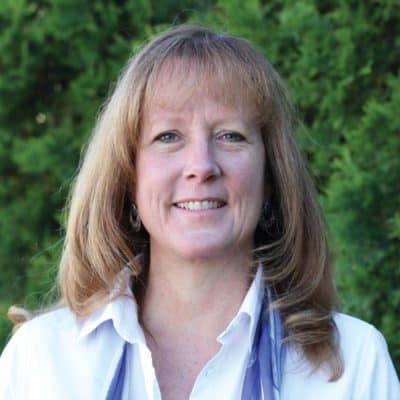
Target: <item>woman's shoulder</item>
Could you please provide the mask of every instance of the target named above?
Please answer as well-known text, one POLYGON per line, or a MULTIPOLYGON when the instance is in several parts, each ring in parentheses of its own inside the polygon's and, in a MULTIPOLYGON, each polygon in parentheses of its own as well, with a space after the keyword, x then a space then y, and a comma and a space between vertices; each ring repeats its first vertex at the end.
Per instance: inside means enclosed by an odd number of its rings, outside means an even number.
POLYGON ((340 353, 344 363, 345 372, 352 368, 362 374, 362 369, 358 370, 358 366, 362 365, 364 370, 368 367, 374 368, 378 365, 393 367, 389 354, 388 347, 385 339, 381 332, 373 325, 356 317, 340 313, 334 314, 334 320, 337 330, 340 353))
POLYGON ((335 312, 333 316, 334 321, 338 329, 343 332, 354 331, 365 334, 369 334, 372 331, 377 331, 375 327, 372 324, 353 316, 339 312, 335 312))
MULTIPOLYGON (((372 324, 358 318, 343 313, 335 312, 333 318, 336 330, 336 335, 339 352, 344 364, 345 371, 350 369, 349 365, 356 362, 358 358, 362 356, 362 352, 365 347, 369 347, 370 350, 382 348, 387 349, 387 345, 383 336, 372 324)), ((307 360, 303 356, 300 350, 293 346, 289 346, 288 356, 291 366, 301 364, 300 370, 304 370, 307 366, 312 369, 311 365, 308 366, 307 360)))
POLYGON ((322 367, 315 371, 294 348, 288 352, 288 361, 286 365, 286 383, 284 388, 285 400, 297 399, 299 394, 307 394, 310 400, 318 399, 323 396, 325 400, 337 399, 368 400, 378 399, 387 400, 395 400, 400 399, 400 385, 383 335, 371 324, 355 317, 340 313, 335 313, 334 320, 337 330, 339 354, 343 362, 343 373, 338 380, 330 381, 329 370, 322 367))
POLYGON ((55 354, 63 343, 60 343, 60 335, 67 330, 75 329, 74 316, 67 308, 59 308, 58 309, 47 312, 37 316, 23 323, 9 340, 0 357, 0 398, 21 398, 25 395, 22 388, 28 388, 28 383, 29 371, 42 370, 38 373, 47 373, 37 361, 46 358, 48 354, 55 354))
POLYGON ((69 308, 59 308, 44 313, 24 323, 11 338, 0 357, 0 397, 9 399, 16 398, 98 398, 98 390, 102 391, 104 378, 115 368, 115 360, 121 349, 124 342, 114 333, 112 321, 101 321, 90 330, 84 328, 93 327, 88 324, 93 315, 80 319, 69 308), (97 329, 100 323, 104 329, 97 329), (64 393, 64 397, 60 397, 59 393, 64 393), (71 387, 70 382, 76 382, 71 387))
POLYGON ((333 317, 338 335, 339 345, 343 353, 346 350, 347 346, 351 346, 352 352, 355 350, 364 346, 366 342, 374 341, 378 345, 386 344, 382 334, 371 324, 356 317, 341 313, 335 313, 333 317))
POLYGON ((23 323, 12 336, 6 346, 0 359, 0 367, 5 364, 7 359, 7 364, 15 362, 19 364, 18 360, 22 357, 26 360, 34 353, 38 353, 45 348, 49 349, 58 347, 62 338, 71 338, 78 332, 77 327, 77 320, 73 313, 66 307, 60 307, 50 311, 44 312, 23 323))
POLYGON ((13 336, 10 341, 14 340, 17 341, 25 340, 25 338, 29 338, 30 343, 39 339, 42 341, 49 338, 49 337, 54 338, 58 335, 64 333, 72 334, 70 333, 78 333, 79 322, 74 313, 66 307, 59 307, 42 312, 21 325, 13 336))

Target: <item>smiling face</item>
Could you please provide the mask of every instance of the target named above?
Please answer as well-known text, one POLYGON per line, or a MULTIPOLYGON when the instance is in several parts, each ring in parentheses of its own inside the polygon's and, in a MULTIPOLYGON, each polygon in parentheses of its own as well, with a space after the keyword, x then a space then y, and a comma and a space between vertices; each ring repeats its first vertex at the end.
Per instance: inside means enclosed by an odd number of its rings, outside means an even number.
POLYGON ((265 152, 260 131, 249 109, 235 105, 229 105, 203 88, 194 86, 188 78, 183 84, 176 78, 175 82, 162 72, 158 79, 157 96, 152 96, 145 104, 136 160, 137 176, 135 200, 142 223, 149 233, 151 253, 164 257, 176 257, 189 260, 217 257, 231 257, 238 253, 250 255, 253 248, 254 234, 264 198, 264 178, 265 152))

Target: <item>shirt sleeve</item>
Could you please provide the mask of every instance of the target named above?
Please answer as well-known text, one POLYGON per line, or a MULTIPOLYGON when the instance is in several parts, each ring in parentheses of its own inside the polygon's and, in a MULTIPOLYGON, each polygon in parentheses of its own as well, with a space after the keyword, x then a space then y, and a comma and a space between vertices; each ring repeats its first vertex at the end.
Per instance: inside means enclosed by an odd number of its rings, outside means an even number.
POLYGON ((362 351, 362 357, 360 361, 357 381, 359 386, 359 390, 355 389, 357 393, 356 400, 400 400, 400 384, 392 361, 389 354, 386 342, 382 334, 377 329, 373 328, 364 344, 362 351))
POLYGON ((0 399, 16 399, 12 391, 13 384, 12 383, 12 371, 15 371, 17 368, 17 349, 14 341, 10 341, 6 346, 0 358, 0 399))
POLYGON ((0 357, 0 399, 15 400, 23 398, 24 388, 26 388, 25 373, 29 368, 29 359, 27 350, 28 346, 27 340, 30 340, 24 333, 25 329, 22 326, 9 341, 0 357), (18 393, 16 393, 17 387, 18 389, 18 393))

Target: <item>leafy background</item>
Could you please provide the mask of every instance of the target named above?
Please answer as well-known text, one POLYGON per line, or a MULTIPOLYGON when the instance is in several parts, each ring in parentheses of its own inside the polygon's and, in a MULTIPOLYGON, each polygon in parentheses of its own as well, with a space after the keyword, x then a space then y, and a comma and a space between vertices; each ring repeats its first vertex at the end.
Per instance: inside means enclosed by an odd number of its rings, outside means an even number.
POLYGON ((34 309, 52 301, 51 291, 62 246, 65 201, 70 183, 76 172, 83 147, 93 127, 99 110, 128 57, 152 35, 174 24, 190 21, 204 23, 217 29, 244 36, 252 42, 268 57, 285 79, 303 122, 299 127, 298 138, 309 163, 329 224, 337 261, 337 275, 344 311, 371 322, 381 330, 387 339, 396 367, 400 370, 400 110, 400 4, 397 0, 338 1, 240 0, 134 0, 2 0, 0 7, 0 350, 9 338, 11 325, 4 314, 10 305, 17 304, 34 309))

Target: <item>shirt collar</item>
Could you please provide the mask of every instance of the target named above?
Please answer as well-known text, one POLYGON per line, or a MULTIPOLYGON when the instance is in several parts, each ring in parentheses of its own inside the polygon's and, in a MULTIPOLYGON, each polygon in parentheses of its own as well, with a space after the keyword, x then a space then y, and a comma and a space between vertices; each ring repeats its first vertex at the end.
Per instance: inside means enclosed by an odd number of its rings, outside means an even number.
POLYGON ((89 335, 107 321, 111 321, 116 332, 126 341, 130 343, 145 343, 145 337, 138 319, 138 307, 129 284, 130 280, 130 267, 126 267, 118 274, 115 286, 110 295, 110 302, 83 319, 78 320, 78 340, 81 340, 89 335))
POLYGON ((246 295, 238 312, 225 330, 219 335, 217 339, 220 343, 225 344, 232 333, 241 327, 245 329, 245 339, 247 343, 249 351, 251 351, 253 341, 261 308, 264 290, 264 283, 262 277, 262 265, 259 263, 256 274, 246 295))
MULTIPOLYGON (((129 284, 130 280, 130 267, 126 267, 118 274, 115 286, 110 296, 111 301, 91 314, 86 318, 78 320, 78 340, 81 340, 89 335, 107 321, 111 321, 116 332, 126 341, 130 343, 146 343, 144 333, 138 319, 138 307, 129 284), (118 292, 123 294, 118 296, 118 292)), ((245 324, 249 324, 246 329, 246 337, 250 352, 254 337, 261 306, 264 289, 264 283, 262 277, 262 267, 260 263, 257 269, 256 274, 238 312, 225 330, 218 336, 217 340, 222 344, 226 342, 228 336, 237 329, 245 324)))

